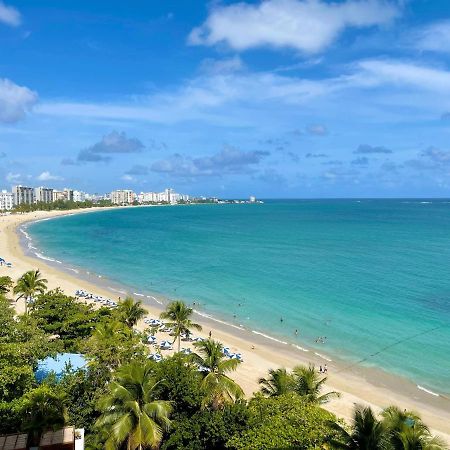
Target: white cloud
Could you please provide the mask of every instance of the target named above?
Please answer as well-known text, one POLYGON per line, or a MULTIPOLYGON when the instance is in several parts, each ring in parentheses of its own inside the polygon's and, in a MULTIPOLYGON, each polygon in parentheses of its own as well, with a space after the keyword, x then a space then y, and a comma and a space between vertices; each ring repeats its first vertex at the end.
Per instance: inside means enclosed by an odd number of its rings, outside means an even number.
POLYGON ((203 72, 213 74, 218 74, 231 73, 240 71, 244 69, 244 64, 239 56, 233 56, 235 57, 217 60, 218 59, 206 59, 202 61, 200 68, 203 72))
POLYGON ((415 45, 418 49, 426 51, 442 52, 446 53, 450 52, 450 20, 434 23, 426 27, 425 27, 413 36, 415 43, 415 45))
POLYGON ((368 60, 358 63, 359 68, 363 69, 353 77, 354 81, 361 85, 374 86, 384 84, 394 84, 402 86, 407 85, 433 91, 443 91, 447 93, 450 88, 450 72, 443 69, 419 65, 413 63, 393 60, 368 60))
POLYGON ((213 8, 206 21, 199 27, 193 29, 189 36, 189 43, 196 45, 215 45, 221 43, 226 43, 232 48, 239 51, 262 46, 269 46, 279 48, 288 47, 308 53, 313 53, 321 51, 333 42, 346 27, 367 27, 381 25, 388 23, 399 15, 398 5, 386 0, 349 0, 338 3, 327 3, 321 0, 265 0, 257 4, 239 3, 213 8))
POLYGON ((216 123, 221 126, 230 125, 246 126, 240 118, 236 118, 229 114, 225 115, 216 112, 226 105, 233 104, 267 104, 267 102, 279 102, 291 104, 300 104, 329 92, 334 89, 335 80, 310 80, 261 72, 263 73, 242 73, 214 74, 203 75, 188 81, 176 91, 162 93, 146 98, 141 98, 134 102, 127 105, 75 103, 61 103, 53 102, 43 103, 36 107, 36 113, 54 116, 71 117, 87 117, 99 119, 130 120, 139 120, 156 123, 171 124, 188 120, 201 120, 211 123, 216 123))
POLYGON ((122 180, 132 182, 136 181, 134 177, 128 174, 124 174, 121 178, 122 180))
POLYGON ((4 23, 11 26, 19 26, 21 22, 21 16, 18 10, 12 6, 8 6, 0 0, 0 22, 4 23))
POLYGON ((63 180, 62 176, 52 175, 49 171, 45 171, 40 174, 40 175, 36 177, 37 180, 42 181, 56 181, 63 180))
POLYGON ((25 117, 28 112, 32 109, 38 98, 37 94, 26 87, 18 85, 7 79, 0 79, 0 122, 9 123, 13 123, 25 117))
MULTIPOLYGON (((422 110, 426 109, 436 114, 435 91, 440 93, 439 111, 450 110, 450 71, 432 66, 420 65, 406 60, 372 59, 359 61, 346 67, 346 72, 339 76, 319 79, 310 79, 281 73, 243 71, 223 74, 211 73, 202 73, 172 91, 167 90, 147 97, 134 97, 133 102, 126 104, 42 103, 35 108, 36 113, 65 118, 78 117, 100 120, 140 121, 170 125, 190 121, 197 121, 220 126, 248 127, 262 124, 262 120, 273 120, 273 110, 288 116, 294 108, 317 108, 319 104, 335 108, 339 101, 353 95, 361 94, 366 97, 366 90, 373 90, 370 102, 362 102, 359 107, 367 107, 370 116, 379 111, 375 99, 385 105, 403 105, 409 108, 413 105, 422 110)), ((325 127, 313 127, 305 132, 320 134, 326 132, 325 127)), ((384 118, 394 110, 383 107, 384 118)))
POLYGON ((15 183, 19 182, 22 178, 22 176, 20 173, 16 173, 10 172, 5 177, 7 182, 11 183, 15 183))

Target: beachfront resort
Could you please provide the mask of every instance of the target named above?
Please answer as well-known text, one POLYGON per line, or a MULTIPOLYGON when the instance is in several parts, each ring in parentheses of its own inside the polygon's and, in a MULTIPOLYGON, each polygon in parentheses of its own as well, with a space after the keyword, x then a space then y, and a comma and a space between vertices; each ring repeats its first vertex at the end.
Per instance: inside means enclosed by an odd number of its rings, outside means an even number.
POLYGON ((20 206, 47 205, 60 202, 71 203, 83 203, 90 202, 93 204, 108 204, 122 206, 141 204, 171 204, 186 203, 192 201, 204 201, 208 200, 206 197, 194 198, 188 195, 175 192, 172 188, 167 188, 162 192, 143 192, 137 193, 128 189, 115 190, 109 193, 101 194, 91 194, 78 190, 67 188, 60 190, 41 186, 35 187, 17 185, 12 187, 10 191, 3 189, 0 192, 0 211, 10 211, 20 206))

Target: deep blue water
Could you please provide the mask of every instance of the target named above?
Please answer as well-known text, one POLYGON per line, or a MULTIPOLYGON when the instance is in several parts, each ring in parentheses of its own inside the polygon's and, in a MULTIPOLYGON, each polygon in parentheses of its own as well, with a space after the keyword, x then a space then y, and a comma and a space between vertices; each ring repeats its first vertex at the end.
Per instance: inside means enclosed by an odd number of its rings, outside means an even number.
POLYGON ((450 203, 445 201, 365 200, 311 200, 307 201, 274 201, 263 204, 233 205, 209 205, 151 208, 132 208, 77 215, 36 223, 29 226, 30 233, 45 254, 121 282, 141 292, 156 292, 168 297, 200 302, 202 310, 210 314, 303 346, 314 347, 327 356, 337 355, 350 361, 357 361, 378 352, 364 363, 406 376, 421 385, 438 392, 450 392, 450 203), (315 344, 316 336, 327 336, 327 344, 315 344))

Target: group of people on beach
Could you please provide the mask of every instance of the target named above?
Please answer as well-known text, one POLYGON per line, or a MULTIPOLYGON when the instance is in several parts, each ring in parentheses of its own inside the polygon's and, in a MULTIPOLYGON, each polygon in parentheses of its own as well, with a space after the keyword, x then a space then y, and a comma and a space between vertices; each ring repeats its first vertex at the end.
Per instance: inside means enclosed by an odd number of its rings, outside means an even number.
POLYGON ((320 365, 319 368, 319 373, 326 374, 328 371, 327 364, 323 365, 325 366, 320 365))

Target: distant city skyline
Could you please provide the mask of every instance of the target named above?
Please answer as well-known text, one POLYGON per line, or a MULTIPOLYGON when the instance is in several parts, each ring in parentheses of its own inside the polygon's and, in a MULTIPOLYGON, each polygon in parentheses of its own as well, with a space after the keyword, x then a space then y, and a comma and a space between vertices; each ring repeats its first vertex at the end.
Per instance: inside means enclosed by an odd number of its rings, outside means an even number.
POLYGON ((0 0, 0 189, 11 189, 13 185, 50 186, 60 189, 74 185, 79 191, 104 193, 126 188, 137 192, 162 191, 168 186, 188 194, 232 198, 369 197, 450 197, 450 3, 443 0, 273 0, 240 2, 224 0, 219 2, 141 1, 127 2, 0 0))

